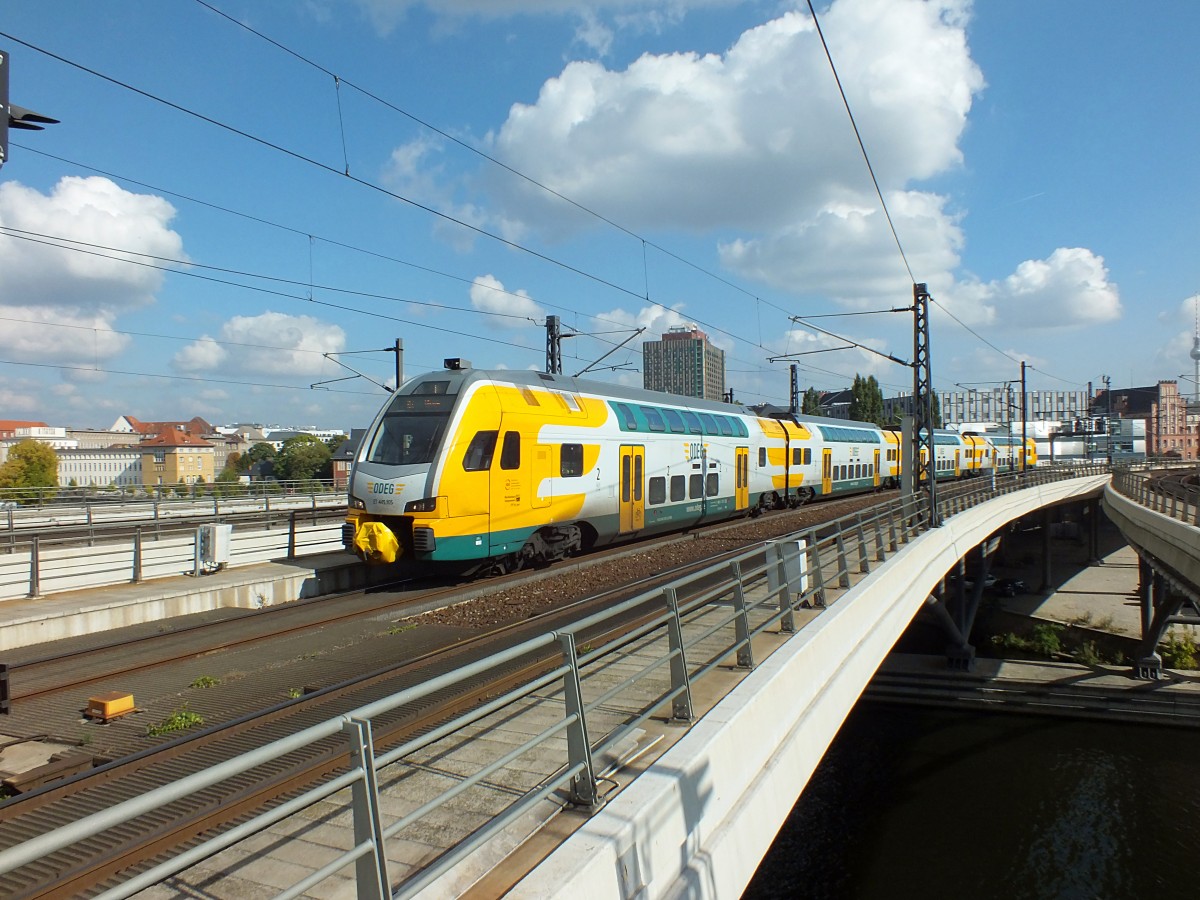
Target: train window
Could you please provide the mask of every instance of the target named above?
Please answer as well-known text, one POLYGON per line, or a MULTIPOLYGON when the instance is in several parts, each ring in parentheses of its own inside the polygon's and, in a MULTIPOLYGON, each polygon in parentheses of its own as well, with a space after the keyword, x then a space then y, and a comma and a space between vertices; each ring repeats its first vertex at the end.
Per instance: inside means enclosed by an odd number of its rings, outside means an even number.
POLYGON ((670 409, 661 410, 671 432, 676 433, 682 433, 686 430, 683 419, 678 411, 670 409))
POLYGON ((811 448, 806 447, 804 450, 804 457, 803 461, 805 465, 811 465, 812 461, 812 453, 811 448))
POLYGON ((410 393, 416 395, 445 395, 448 391, 449 385, 449 381, 425 381, 414 386, 410 393))
POLYGON ((866 473, 868 477, 874 477, 874 468, 873 464, 868 464, 867 469, 867 473, 866 473))
POLYGON ((719 492, 719 475, 716 473, 709 473, 707 476, 706 490, 707 496, 716 496, 719 492))
POLYGON ((840 471, 840 479, 845 481, 848 477, 848 465, 843 465, 839 467, 840 471))
POLYGON ((681 414, 687 426, 690 433, 697 434, 702 434, 703 430, 699 418, 695 413, 688 411, 682 411, 681 414))
POLYGON ((583 444, 562 444, 560 452, 560 476, 565 477, 578 477, 583 475, 583 444))
POLYGON ((620 502, 625 503, 630 502, 631 497, 630 493, 631 473, 631 457, 628 455, 623 455, 621 459, 621 487, 620 502))
POLYGON ((702 497, 703 489, 703 475, 696 473, 689 476, 689 499, 697 499, 702 497))
POLYGON ((748 437, 748 430, 744 422, 738 418, 734 418, 733 421, 735 429, 735 434, 740 437, 748 437))
POLYGON ((666 501, 666 478, 661 476, 657 476, 649 479, 647 493, 647 497, 649 504, 654 505, 661 504, 666 501))
POLYGON ((767 451, 765 447, 760 447, 758 453, 758 466, 761 468, 767 466, 767 451))
POLYGON ((705 413, 700 413, 699 417, 704 429, 704 434, 715 435, 719 433, 713 416, 705 413))
POLYGON ((519 469, 521 456, 520 447, 520 432, 510 431, 505 433, 502 448, 500 463, 500 468, 504 470, 512 470, 519 469))
POLYGON ((673 501, 681 501, 686 499, 686 477, 681 475, 671 476, 670 483, 670 499, 673 501))
POLYGON ((721 435, 726 436, 733 436, 734 432, 731 420, 724 416, 717 416, 716 419, 721 435))
POLYGON ((640 502, 643 498, 643 455, 635 455, 634 460, 633 491, 633 501, 640 502))
POLYGON ((857 478, 862 477, 862 468, 861 464, 854 464, 854 473, 852 477, 857 478))
POLYGON ((647 422, 650 431, 657 432, 662 432, 667 430, 662 417, 657 409, 641 405, 640 409, 647 422))
POLYGON ((636 418, 633 413, 632 409, 628 405, 621 403, 616 403, 615 406, 622 418, 622 422, 624 430, 637 430, 638 426, 636 418))
POLYGON ((449 418, 449 412, 419 414, 404 412, 394 415, 386 415, 370 446, 366 461, 390 465, 412 465, 432 462, 441 443, 445 426, 449 418))
POLYGON ((475 434, 468 447, 463 460, 463 468, 467 471, 482 471, 490 468, 498 433, 497 431, 480 431, 475 434))
POLYGON ((792 448, 792 466, 798 466, 802 464, 802 449, 797 447, 792 448))

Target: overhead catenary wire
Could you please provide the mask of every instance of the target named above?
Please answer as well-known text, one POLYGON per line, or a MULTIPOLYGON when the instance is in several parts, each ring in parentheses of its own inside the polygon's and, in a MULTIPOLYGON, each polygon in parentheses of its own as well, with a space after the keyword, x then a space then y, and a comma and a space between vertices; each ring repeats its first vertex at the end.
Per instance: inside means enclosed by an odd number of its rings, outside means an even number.
MULTIPOLYGON (((399 114, 405 116, 451 141, 503 168, 515 175, 619 230, 643 242, 643 256, 647 245, 711 277, 724 284, 749 296, 753 296, 759 304, 764 303, 786 314, 786 310, 746 289, 688 260, 652 241, 649 241, 611 219, 567 197, 460 139, 413 115, 400 107, 357 85, 306 57, 295 52, 264 34, 244 25, 203 0, 198 0, 200 4, 237 25, 250 31, 307 64, 315 67, 333 79, 338 101, 339 126, 342 130, 343 155, 345 156, 345 131, 341 116, 340 88, 343 84, 385 105, 399 114)), ((529 253, 538 258, 563 268, 582 277, 589 278, 608 288, 616 290, 670 312, 676 312, 672 308, 649 297, 648 278, 644 288, 644 295, 562 261, 483 229, 433 208, 407 198, 382 186, 349 175, 349 165, 347 161, 345 175, 355 182, 393 197, 429 213, 454 223, 519 250, 529 253)), ((19 39, 14 39, 24 45, 126 89, 217 126, 305 162, 331 172, 337 172, 336 168, 272 142, 189 109, 65 59, 19 39)), ((836 69, 834 75, 851 120, 857 138, 877 193, 902 257, 904 252, 881 190, 875 175, 844 93, 836 69)), ((696 318, 695 320, 708 329, 721 333, 736 341, 765 350, 762 340, 761 330, 757 341, 737 335, 731 332, 696 318)), ((810 10, 828 58, 829 50, 815 13, 810 2, 810 10)), ((1012 359, 974 331, 968 328, 973 335, 993 349, 1012 359)), ((366 292, 357 292, 330 287, 329 290, 345 290, 349 293, 357 293, 363 296, 385 297, 385 295, 373 295, 366 292)), ((435 273, 465 281, 469 279, 437 272, 426 267, 415 266, 435 273)), ((452 306, 447 306, 443 308, 472 312, 484 311, 452 306)), ((388 297, 385 299, 393 299, 423 305, 421 301, 414 301, 388 297)), ((339 242, 322 238, 335 245, 348 246, 339 242)), ((955 321, 967 328, 957 318, 950 314, 955 321)), ((395 259, 381 254, 375 254, 382 258, 395 259)), ((416 265, 400 260, 395 260, 406 265, 416 265)), ((430 327, 420 323, 410 323, 422 327, 430 327)), ((491 290, 503 290, 487 285, 491 290)), ((325 304, 337 308, 342 308, 335 304, 325 304)), ((755 371, 770 371, 759 367, 755 371)), ((514 292, 502 291, 517 297, 514 292)), ((523 349, 530 349, 520 345, 512 344, 523 349)), ((307 234, 307 232, 297 229, 298 233, 307 234)), ((349 309, 353 312, 364 312, 360 310, 349 309)), ((844 377, 834 373, 834 377, 844 377)), ((833 68, 832 58, 829 65, 833 68)), ((471 279, 470 283, 478 283, 471 279)), ((215 204, 208 204, 217 208, 215 204)), ((908 263, 905 257, 906 268, 908 263)), ((245 277, 258 277, 252 275, 245 277)))

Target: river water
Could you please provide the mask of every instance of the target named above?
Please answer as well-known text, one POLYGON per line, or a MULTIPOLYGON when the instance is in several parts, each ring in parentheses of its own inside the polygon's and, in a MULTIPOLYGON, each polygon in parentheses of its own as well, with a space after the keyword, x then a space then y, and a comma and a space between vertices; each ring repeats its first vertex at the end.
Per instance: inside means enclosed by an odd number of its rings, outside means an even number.
POLYGON ((905 898, 971 900, 1034 898, 1107 898, 1123 900, 1195 897, 1200 890, 1200 730, 901 707, 863 701, 846 721, 747 889, 744 900, 783 898, 905 898))

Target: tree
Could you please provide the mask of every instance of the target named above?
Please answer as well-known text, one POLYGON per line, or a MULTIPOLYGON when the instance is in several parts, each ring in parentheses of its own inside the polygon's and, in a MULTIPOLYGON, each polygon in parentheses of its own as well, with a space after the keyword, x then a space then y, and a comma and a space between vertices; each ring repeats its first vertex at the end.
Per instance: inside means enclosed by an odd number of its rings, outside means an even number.
POLYGON ((7 497, 23 501, 37 498, 43 494, 45 488, 58 487, 58 459, 54 449, 47 444, 31 439, 25 439, 10 447, 7 461, 0 468, 0 489, 6 489, 7 497))
POLYGON ((804 393, 802 400, 801 413, 807 415, 821 415, 820 394, 814 387, 810 387, 804 393))
POLYGON ((851 391, 851 400, 849 410, 849 417, 855 420, 873 423, 881 426, 885 425, 882 391, 876 379, 873 375, 866 378, 856 375, 851 391))
POLYGON ((300 434, 286 440, 275 460, 277 478, 290 481, 302 481, 326 476, 325 471, 330 465, 331 451, 325 443, 312 435, 300 434))
POLYGON ((277 451, 273 445, 265 442, 258 442, 253 445, 237 459, 237 471, 245 474, 254 464, 264 460, 277 458, 277 451))
POLYGON ((942 427, 942 418, 940 410, 940 402, 937 393, 931 394, 932 418, 932 424, 934 428, 938 428, 942 427))

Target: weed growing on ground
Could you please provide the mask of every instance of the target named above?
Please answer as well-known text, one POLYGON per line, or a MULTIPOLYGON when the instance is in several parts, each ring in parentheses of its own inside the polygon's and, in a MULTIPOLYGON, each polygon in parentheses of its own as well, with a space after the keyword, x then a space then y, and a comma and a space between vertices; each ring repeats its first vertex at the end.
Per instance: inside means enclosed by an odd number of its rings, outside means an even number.
POLYGON ((176 710, 157 725, 148 725, 146 732, 148 736, 158 736, 184 730, 196 726, 202 725, 204 720, 199 714, 186 708, 188 703, 184 703, 182 708, 176 710))
POLYGON ((203 675, 198 677, 190 683, 190 687, 196 689, 208 688, 221 684, 221 680, 212 676, 203 675))

